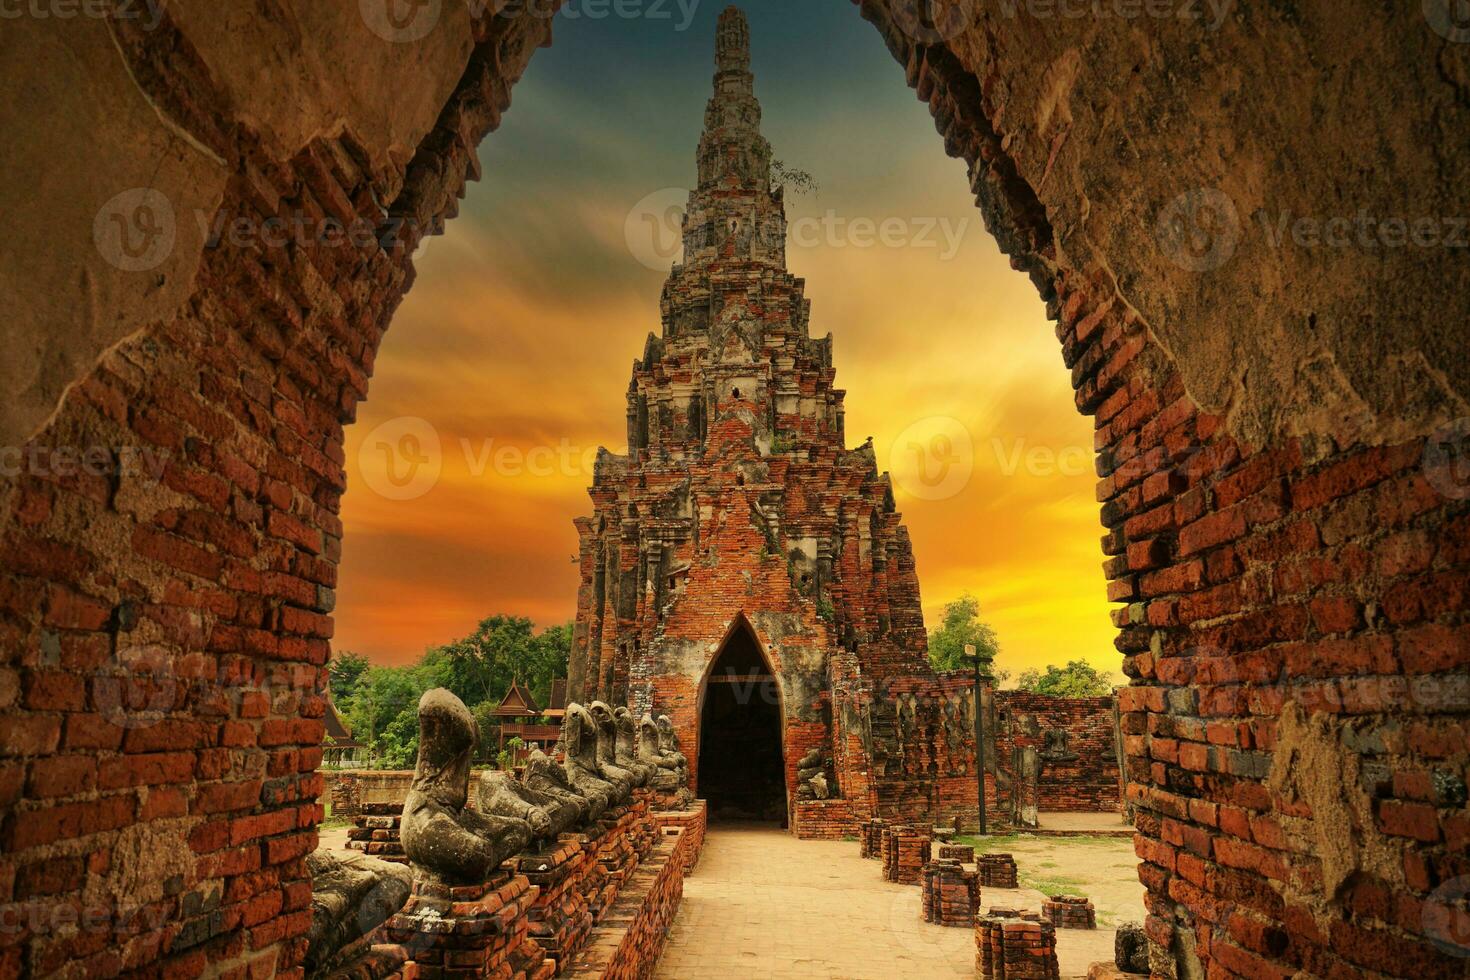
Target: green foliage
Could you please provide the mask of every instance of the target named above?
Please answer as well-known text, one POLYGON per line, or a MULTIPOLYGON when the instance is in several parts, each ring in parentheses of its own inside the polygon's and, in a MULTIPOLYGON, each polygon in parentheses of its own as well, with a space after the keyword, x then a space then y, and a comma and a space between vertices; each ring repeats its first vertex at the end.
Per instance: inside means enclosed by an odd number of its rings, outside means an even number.
POLYGON ((816 602, 818 615, 823 619, 829 622, 835 622, 836 614, 834 605, 828 596, 823 595, 818 597, 816 602))
POLYGON ((773 439, 771 446, 771 454, 777 454, 789 452, 796 449, 795 438, 785 433, 778 433, 773 439))
POLYGON ((527 743, 518 736, 508 740, 504 749, 497 754, 497 768, 503 771, 508 771, 512 769, 520 751, 526 747, 527 743))
POLYGON ((929 658, 936 671, 973 669, 973 662, 965 653, 965 645, 973 645, 978 655, 989 667, 989 673, 997 685, 1008 678, 1010 673, 995 668, 992 663, 1001 650, 998 637, 994 628, 980 620, 980 607, 978 599, 967 593, 945 606, 942 625, 929 633, 929 658))
POLYGON ((529 689, 540 705, 547 703, 553 679, 565 676, 571 647, 572 624, 552 626, 538 633, 528 618, 497 615, 482 620, 472 634, 439 647, 430 648, 416 664, 398 667, 364 666, 338 705, 357 737, 369 746, 374 766, 401 770, 414 766, 418 747, 417 703, 425 691, 438 687, 445 687, 457 695, 475 715, 482 731, 481 755, 488 755, 496 743, 496 723, 491 713, 516 678, 529 689))
POLYGON ((1018 680, 1019 689, 1035 693, 1063 697, 1103 696, 1112 693, 1113 685, 1111 679, 1083 660, 1072 660, 1064 667, 1049 665, 1044 673, 1033 670, 1022 673, 1018 680))
POLYGON ((780 184, 792 189, 798 196, 819 191, 819 184, 809 172, 785 164, 782 160, 777 159, 772 161, 771 170, 773 183, 780 184))
POLYGON ((356 693, 364 674, 371 667, 367 657, 351 652, 342 652, 334 657, 329 664, 329 685, 334 702, 340 705, 346 702, 356 693))

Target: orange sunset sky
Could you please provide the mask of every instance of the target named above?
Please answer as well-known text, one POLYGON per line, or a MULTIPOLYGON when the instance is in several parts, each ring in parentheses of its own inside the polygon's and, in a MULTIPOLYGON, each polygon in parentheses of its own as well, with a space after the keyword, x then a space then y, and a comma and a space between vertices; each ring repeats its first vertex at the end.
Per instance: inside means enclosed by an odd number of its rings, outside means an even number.
MULTIPOLYGON (((484 182, 472 185, 458 218, 418 256, 418 279, 382 345, 369 399, 348 431, 348 484, 335 646, 395 665, 462 634, 491 613, 524 614, 543 626, 573 618, 577 577, 574 517, 589 511, 590 461, 598 446, 625 451, 625 394, 632 362, 658 324, 659 291, 675 251, 666 207, 688 188, 713 68, 713 27, 723 4, 670 6, 672 19, 557 17, 555 45, 537 53, 501 129, 481 146, 484 182), (407 472, 388 446, 402 448, 425 466, 405 493, 386 477, 407 472)), ((998 665, 1013 672, 1081 657, 1112 674, 1118 667, 1101 566, 1090 421, 1078 414, 1052 326, 1028 278, 1010 269, 974 208, 963 163, 946 157, 926 107, 916 100, 876 33, 841 0, 804 4, 749 2, 757 86, 776 157, 813 175, 818 191, 788 198, 789 217, 803 237, 789 248, 789 267, 806 281, 814 335, 834 334, 838 384, 845 389, 849 445, 872 435, 912 537, 930 628, 945 604, 968 590, 978 597, 1003 646, 998 665)))

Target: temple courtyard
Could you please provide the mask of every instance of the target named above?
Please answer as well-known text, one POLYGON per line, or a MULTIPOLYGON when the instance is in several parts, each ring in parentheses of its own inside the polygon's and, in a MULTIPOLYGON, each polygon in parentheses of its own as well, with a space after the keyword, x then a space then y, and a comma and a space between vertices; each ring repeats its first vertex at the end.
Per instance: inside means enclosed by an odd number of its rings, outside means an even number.
MULTIPOLYGON (((861 859, 857 841, 801 841, 782 831, 760 825, 711 827, 698 865, 684 883, 684 898, 655 975, 670 980, 726 979, 734 975, 826 978, 975 977, 976 944, 973 930, 925 924, 920 918, 920 889, 883 880, 877 862, 861 859)), ((1040 909, 1045 896, 1028 882, 1047 887, 1060 880, 1063 891, 1080 891, 1093 899, 1098 918, 1097 930, 1057 929, 1056 945, 1061 977, 1084 977, 1091 963, 1112 961, 1114 924, 1142 918, 1144 890, 1137 877, 1132 841, 1126 837, 1046 837, 1024 835, 995 838, 990 844, 1016 855, 1021 889, 983 888, 982 905, 1040 909)))

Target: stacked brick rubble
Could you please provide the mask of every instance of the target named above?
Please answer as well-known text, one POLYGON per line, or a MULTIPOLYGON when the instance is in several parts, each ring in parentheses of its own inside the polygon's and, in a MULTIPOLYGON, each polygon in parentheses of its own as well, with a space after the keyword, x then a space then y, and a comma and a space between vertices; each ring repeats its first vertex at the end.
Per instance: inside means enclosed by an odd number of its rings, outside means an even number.
POLYGON ((747 24, 737 10, 720 18, 715 85, 699 147, 698 178, 684 227, 684 261, 673 268, 662 295, 662 333, 648 338, 627 393, 628 456, 600 453, 592 487, 593 515, 579 520, 581 577, 569 685, 575 700, 601 699, 670 715, 686 755, 698 760, 700 690, 707 667, 736 622, 750 624, 784 698, 784 775, 793 830, 815 836, 844 836, 891 789, 930 807, 933 781, 924 773, 892 773, 886 787, 868 784, 870 746, 861 734, 876 678, 916 675, 931 679, 914 559, 887 477, 878 473, 873 447, 845 448, 843 392, 835 387, 831 338, 812 338, 803 282, 787 272, 783 189, 772 184, 770 144, 760 134, 761 108, 754 95, 747 24), (797 762, 813 749, 832 762, 834 796, 853 802, 798 805, 797 762))
POLYGON ((402 804, 384 803, 364 803, 358 805, 358 813, 353 819, 354 826, 348 830, 348 848, 361 851, 375 858, 401 864, 408 862, 400 841, 400 829, 402 804))
POLYGON ((1011 854, 1001 853, 980 854, 977 868, 981 884, 986 887, 1013 889, 1018 888, 1018 873, 1016 863, 1011 854))
POLYGON ((492 976, 542 978, 554 975, 555 965, 529 937, 529 912, 539 892, 524 876, 505 868, 488 881, 476 885, 452 886, 416 879, 408 903, 386 923, 386 936, 405 949, 417 975, 470 980, 492 976))
POLYGON ((942 860, 952 860, 967 864, 976 862, 973 846, 968 845, 940 844, 937 849, 937 857, 942 860))
POLYGON ((903 825, 884 828, 882 839, 883 877, 887 880, 903 884, 919 884, 924 867, 930 860, 932 838, 929 830, 903 825))
POLYGON ((1057 928, 1086 929, 1096 929, 1095 911, 1092 903, 1085 896, 1066 895, 1052 897, 1043 904, 1042 914, 1043 918, 1057 928))
POLYGON ((1059 968, 1055 945, 1055 929, 1050 923, 1041 921, 1036 913, 1007 909, 993 909, 975 920, 976 954, 976 975, 989 980, 1059 980, 1059 968))
POLYGON ((881 860, 883 853, 883 834, 886 825, 884 821, 878 818, 872 818, 859 825, 860 851, 860 856, 869 859, 881 860))
POLYGON ((978 878, 975 872, 965 870, 957 859, 937 859, 924 866, 922 874, 922 894, 921 913, 923 921, 945 926, 971 927, 979 907, 980 893, 978 878))

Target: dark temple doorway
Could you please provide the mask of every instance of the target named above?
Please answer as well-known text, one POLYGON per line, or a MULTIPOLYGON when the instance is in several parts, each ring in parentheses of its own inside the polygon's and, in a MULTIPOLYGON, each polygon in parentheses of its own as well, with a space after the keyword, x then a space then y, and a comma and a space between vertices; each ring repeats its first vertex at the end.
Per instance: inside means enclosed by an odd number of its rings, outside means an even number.
POLYGON ((736 624, 717 655, 706 683, 700 722, 698 792, 708 802, 710 819, 722 821, 755 821, 777 823, 784 828, 787 822, 787 802, 782 749, 780 691, 753 633, 743 619, 736 624))

